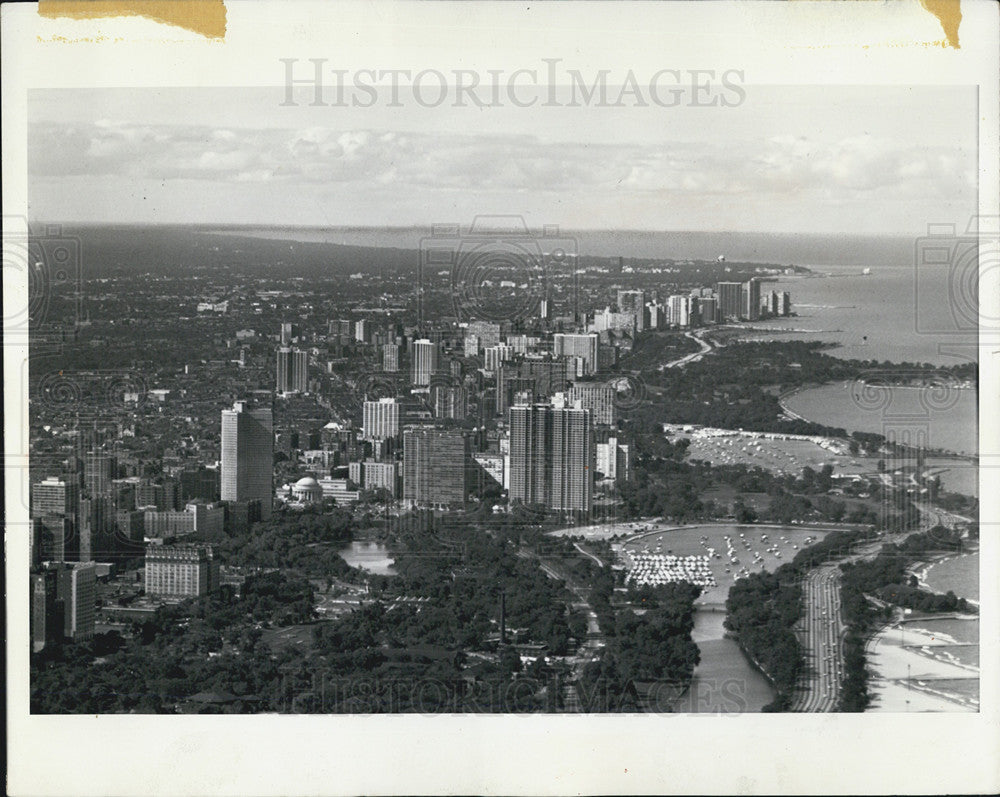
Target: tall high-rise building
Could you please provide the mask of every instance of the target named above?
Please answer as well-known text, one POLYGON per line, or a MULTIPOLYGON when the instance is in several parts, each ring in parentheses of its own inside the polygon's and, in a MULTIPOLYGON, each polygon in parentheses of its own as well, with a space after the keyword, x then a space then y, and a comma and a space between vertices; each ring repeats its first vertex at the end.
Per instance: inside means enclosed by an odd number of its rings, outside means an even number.
POLYGON ((468 412, 468 401, 467 392, 462 385, 432 385, 430 391, 430 405, 435 418, 446 419, 464 420, 468 412))
POLYGON ((463 504, 466 499, 470 454, 469 436, 461 430, 415 427, 403 431, 403 502, 409 507, 445 507, 455 504, 463 504))
POLYGON ((547 297, 540 300, 539 316, 542 321, 550 321, 552 317, 552 309, 553 307, 552 300, 547 297))
POLYGON ((780 316, 789 316, 791 313, 791 301, 789 292, 782 292, 780 299, 780 316))
POLYGON ((84 487, 87 494, 91 496, 98 496, 103 495, 110 490, 111 481, 115 473, 115 458, 107 453, 92 451, 84 454, 83 460, 84 478, 84 487))
POLYGON ((430 384, 432 375, 438 370, 438 346, 426 338, 412 342, 412 384, 419 386, 425 386, 430 384))
POLYGON ((356 341, 364 343, 368 343, 371 342, 372 331, 370 319, 359 319, 354 326, 354 336, 356 341))
POLYGON ((500 363, 510 360, 513 353, 512 347, 505 344, 500 344, 484 349, 484 364, 485 370, 491 373, 496 373, 500 363))
POLYGON ((558 356, 577 357, 581 359, 583 364, 581 375, 592 374, 596 372, 598 364, 598 345, 599 337, 596 333, 576 334, 557 333, 553 337, 553 355, 558 356))
POLYGON ((743 292, 743 296, 744 304, 743 311, 743 316, 747 319, 751 321, 759 320, 760 316, 761 302, 761 282, 756 278, 752 278, 744 285, 743 292))
POLYGON ((735 282, 719 282, 716 286, 716 292, 718 300, 718 306, 724 321, 733 320, 738 320, 742 314, 742 287, 741 283, 735 282))
POLYGON ((308 352, 281 346, 277 351, 276 378, 276 391, 280 393, 305 393, 308 389, 308 352))
POLYGON ((281 346, 289 346, 295 336, 295 332, 293 324, 290 322, 282 322, 280 330, 280 342, 281 346))
POLYGON ((30 574, 31 599, 30 628, 33 652, 38 652, 48 644, 62 641, 64 623, 63 604, 57 599, 58 579, 58 571, 52 568, 46 568, 30 574))
POLYGON ((31 619, 33 648, 40 649, 48 642, 60 639, 79 641, 93 636, 96 612, 96 569, 94 563, 58 563, 48 563, 31 577, 32 591, 32 606, 31 619))
POLYGON ((463 352, 465 357, 474 357, 478 355, 480 348, 478 336, 469 334, 466 334, 463 340, 463 352))
POLYGON ((479 348, 482 349, 498 345, 501 337, 501 324, 488 321, 472 321, 467 324, 466 336, 476 336, 479 348))
POLYGON ((382 398, 376 401, 364 400, 363 409, 363 435, 366 440, 383 440, 396 437, 399 433, 400 427, 400 405, 395 398, 382 398))
POLYGON ((598 425, 613 425, 617 422, 615 400, 616 393, 613 385, 603 382, 581 382, 573 385, 567 392, 567 398, 571 407, 577 405, 592 412, 593 424, 598 425))
POLYGON ((32 491, 32 513, 36 516, 47 514, 56 514, 64 516, 70 516, 75 514, 77 510, 79 497, 79 490, 76 483, 70 480, 53 477, 49 477, 34 485, 32 491))
POLYGON ((218 563, 214 560, 211 545, 185 545, 149 546, 145 556, 145 590, 147 595, 166 598, 183 598, 203 596, 215 591, 219 582, 218 563))
POLYGON ((607 478, 622 482, 627 481, 629 470, 629 446, 620 444, 617 437, 612 436, 605 442, 596 444, 596 469, 607 478))
POLYGON ((531 401, 544 401, 555 393, 566 390, 570 382, 575 380, 577 376, 574 360, 564 357, 555 358, 530 356, 516 361, 501 363, 497 374, 496 414, 505 415, 508 409, 514 402, 513 397, 518 393, 530 390, 532 395, 531 401))
POLYGON ((644 311, 646 302, 646 296, 644 290, 629 290, 619 289, 617 292, 617 304, 620 312, 625 313, 629 313, 635 316, 637 332, 645 329, 645 315, 644 311))
POLYGON ((690 296, 682 295, 671 295, 668 300, 670 323, 676 326, 685 327, 690 325, 690 296))
POLYGON ((67 478, 50 477, 32 486, 32 530, 41 560, 52 561, 70 561, 79 559, 80 545, 80 490, 78 482, 67 478))
POLYGON ((388 343, 383 345, 382 350, 382 361, 383 371, 390 373, 395 373, 399 371, 399 345, 395 343, 388 343))
POLYGON ((221 500, 240 503, 256 500, 260 501, 261 519, 267 520, 271 514, 273 495, 273 451, 274 443, 272 411, 268 408, 251 408, 243 402, 236 402, 232 410, 223 410, 221 424, 221 500))
POLYGON ((585 409, 536 404, 529 406, 513 406, 509 412, 509 493, 511 502, 527 504, 541 504, 555 510, 588 512, 592 509, 595 456, 591 412, 585 409))
POLYGON ((703 297, 699 299, 699 308, 700 320, 702 324, 713 324, 717 322, 718 308, 718 301, 713 297, 703 297))

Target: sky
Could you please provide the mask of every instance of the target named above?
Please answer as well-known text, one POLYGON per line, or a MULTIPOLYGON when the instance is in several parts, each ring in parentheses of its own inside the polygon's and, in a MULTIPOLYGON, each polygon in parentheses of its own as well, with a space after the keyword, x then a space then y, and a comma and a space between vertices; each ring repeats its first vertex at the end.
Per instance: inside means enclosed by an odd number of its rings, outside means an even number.
POLYGON ((734 107, 450 107, 392 106, 384 95, 371 108, 311 107, 305 94, 295 106, 284 105, 284 88, 236 89, 217 88, 60 90, 33 91, 29 99, 29 216, 45 222, 176 223, 327 226, 406 226, 459 221, 477 214, 522 214, 531 225, 557 224, 566 229, 715 230, 782 233, 921 234, 931 221, 966 219, 976 208, 976 94, 974 88, 845 86, 743 86, 745 99, 734 107))

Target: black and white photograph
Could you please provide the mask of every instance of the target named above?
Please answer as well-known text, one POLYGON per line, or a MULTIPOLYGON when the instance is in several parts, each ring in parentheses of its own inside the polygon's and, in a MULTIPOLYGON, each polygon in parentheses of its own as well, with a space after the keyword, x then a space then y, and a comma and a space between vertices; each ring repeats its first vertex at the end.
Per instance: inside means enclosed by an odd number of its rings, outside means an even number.
MULTIPOLYGON (((814 26, 770 3, 638 4, 345 3, 343 7, 229 2, 221 36, 152 17, 102 21, 24 9, 3 19, 56 74, 10 77, 17 66, 4 57, 5 100, 19 115, 4 191, 5 480, 10 698, 34 739, 59 726, 101 749, 102 732, 126 733, 130 755, 180 755, 160 776, 182 767, 185 745, 160 747, 157 729, 205 728, 215 745, 260 723, 309 723, 309 735, 362 730, 371 760, 394 770, 394 734, 500 733, 465 762, 504 754, 501 741, 542 728, 580 741, 562 782, 542 763, 537 780, 434 779, 441 793, 626 793, 631 760, 611 751, 631 733, 655 750, 700 739, 698 768, 763 735, 822 745, 824 728, 852 737, 793 776, 769 758, 762 775, 670 777, 679 760, 646 767, 634 791, 829 791, 859 740, 878 747, 891 726, 994 756, 924 787, 940 794, 995 786, 996 656, 995 365, 1000 264, 996 145, 996 6, 966 2, 873 4, 853 22, 832 8, 829 51, 814 26), (745 22, 760 36, 783 21, 809 46, 784 42, 804 71, 757 68, 767 42, 730 44, 745 22), (249 23, 268 51, 238 51, 253 70, 211 69, 249 23), (915 54, 884 31, 897 16, 926 35, 915 54), (585 750, 609 780, 588 780, 569 768, 585 750), (842 48, 860 68, 822 71, 842 48), (689 12, 690 34, 669 28, 672 16, 689 12), (882 45, 847 45, 867 29, 882 45)), ((74 789, 34 757, 17 793, 307 793, 274 775, 237 786, 220 766, 203 780, 128 782, 109 745, 74 789)), ((308 793, 424 793, 402 764, 392 788, 373 773, 318 782, 308 793)), ((866 788, 909 793, 914 771, 866 788)), ((310 768, 292 746, 284 763, 310 768)))

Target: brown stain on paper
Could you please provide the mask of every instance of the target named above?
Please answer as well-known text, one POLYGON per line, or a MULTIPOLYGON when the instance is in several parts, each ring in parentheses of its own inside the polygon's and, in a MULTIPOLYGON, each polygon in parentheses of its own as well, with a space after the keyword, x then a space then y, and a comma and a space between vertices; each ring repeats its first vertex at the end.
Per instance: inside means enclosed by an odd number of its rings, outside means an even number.
POLYGON ((928 11, 937 17, 943 29, 949 45, 956 49, 960 49, 959 38, 959 28, 962 18, 960 0, 920 0, 922 6, 928 11))
POLYGON ((40 15, 49 18, 91 19, 130 16, 141 16, 155 21, 189 30, 209 38, 218 39, 224 38, 226 33, 226 9, 224 0, 39 0, 38 9, 40 15))
MULTIPOLYGON (((959 36, 959 27, 962 19, 961 8, 961 0, 920 0, 921 6, 939 20, 947 40, 928 42, 912 42, 921 46, 949 46, 955 49, 960 49, 959 36)), ((862 49, 869 49, 871 45, 864 45, 862 49)), ((876 0, 857 0, 861 1, 872 2, 876 0)), ((887 45, 891 46, 906 46, 904 45, 887 45)), ((807 2, 812 0, 801 0, 807 2)), ((851 0, 842 0, 846 2, 851 0)))

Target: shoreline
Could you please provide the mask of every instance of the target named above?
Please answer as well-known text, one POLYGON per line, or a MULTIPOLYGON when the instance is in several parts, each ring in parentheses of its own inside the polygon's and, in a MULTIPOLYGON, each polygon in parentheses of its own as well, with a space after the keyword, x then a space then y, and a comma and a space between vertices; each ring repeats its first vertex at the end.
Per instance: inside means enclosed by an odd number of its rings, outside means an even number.
MULTIPOLYGON (((948 643, 928 644, 918 649, 912 643, 894 642, 894 632, 899 631, 901 638, 905 638, 906 631, 897 620, 875 633, 865 644, 865 653, 870 702, 864 713, 939 712, 976 712, 980 710, 979 698, 957 693, 941 686, 941 682, 965 681, 976 684, 977 696, 981 673, 979 668, 923 652, 938 647, 945 647, 948 643)), ((926 632, 919 629, 910 629, 909 634, 922 641, 932 642, 933 638, 926 632)), ((930 616, 921 619, 935 619, 930 616)))
MULTIPOLYGON (((964 552, 943 554, 913 563, 907 570, 917 578, 919 586, 934 594, 943 595, 948 591, 943 592, 934 589, 927 583, 926 578, 928 574, 935 566, 951 560, 980 554, 978 544, 975 549, 964 552)), ((963 598, 970 604, 980 607, 980 600, 961 595, 955 593, 958 598, 963 598)))
MULTIPOLYGON (((821 383, 811 383, 788 389, 778 396, 779 405, 783 413, 790 418, 805 422, 827 425, 827 421, 812 419, 804 416, 792 409, 786 403, 788 399, 805 392, 818 389, 843 385, 846 388, 856 380, 835 380, 821 383)), ((969 452, 944 449, 930 449, 926 451, 928 457, 944 459, 974 460, 978 467, 979 456, 978 447, 975 452, 969 452)), ((978 395, 978 384, 959 383, 948 387, 951 389, 975 391, 978 395)), ((886 386, 892 389, 923 390, 926 386, 905 384, 892 384, 886 386)), ((865 432, 861 430, 842 427, 848 434, 848 438, 855 432, 865 432)), ((860 384, 868 384, 863 379, 860 384)))
MULTIPOLYGON (((980 623, 979 614, 947 613, 938 616, 931 613, 919 613, 916 617, 903 615, 881 627, 864 644, 870 703, 865 712, 898 712, 911 710, 941 712, 967 711, 976 712, 980 711, 979 691, 981 667, 961 662, 944 648, 972 646, 979 647, 978 643, 963 643, 946 634, 921 628, 919 624, 951 619, 980 623), (958 682, 976 683, 976 697, 938 687, 942 681, 951 685, 958 682), (894 638, 898 631, 898 643, 894 638), (905 641, 908 633, 911 641, 905 641)), ((935 565, 952 559, 980 554, 978 547, 965 553, 943 554, 914 562, 906 570, 917 577, 920 587, 935 594, 947 594, 930 588, 925 579, 926 575, 935 565)), ((965 598, 967 602, 979 608, 978 600, 965 598)))

